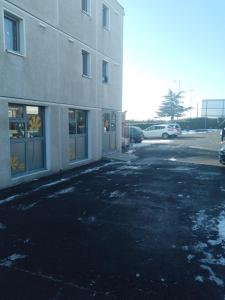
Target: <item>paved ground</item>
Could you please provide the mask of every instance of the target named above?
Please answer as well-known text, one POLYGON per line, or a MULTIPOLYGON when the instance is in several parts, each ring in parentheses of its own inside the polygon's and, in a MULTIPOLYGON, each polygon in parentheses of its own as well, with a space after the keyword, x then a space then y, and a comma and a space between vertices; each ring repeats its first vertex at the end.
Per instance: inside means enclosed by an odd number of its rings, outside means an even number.
POLYGON ((129 155, 138 157, 133 161, 105 161, 83 168, 4 191, 0 195, 0 299, 30 299, 124 299, 180 299, 200 299, 225 300, 225 167, 218 165, 217 152, 220 146, 218 132, 181 137, 176 140, 163 141, 159 140, 145 142, 129 151, 129 155))

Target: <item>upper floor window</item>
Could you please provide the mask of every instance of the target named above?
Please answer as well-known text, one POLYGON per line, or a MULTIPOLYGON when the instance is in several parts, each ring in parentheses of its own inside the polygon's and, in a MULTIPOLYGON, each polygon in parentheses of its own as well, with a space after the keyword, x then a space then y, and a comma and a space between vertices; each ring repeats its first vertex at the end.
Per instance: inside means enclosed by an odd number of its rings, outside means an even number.
POLYGON ((102 12, 102 24, 104 28, 109 29, 109 8, 105 5, 103 3, 102 12))
POLYGON ((7 11, 4 11, 4 32, 5 46, 5 50, 7 50, 15 53, 24 54, 24 35, 23 20, 19 17, 7 11))
POLYGON ((88 51, 82 50, 82 75, 85 76, 89 77, 90 75, 90 53, 86 52, 88 51))
POLYGON ((82 0, 82 11, 90 15, 90 11, 91 9, 90 8, 90 3, 91 5, 90 1, 92 0, 82 0))
POLYGON ((102 80, 104 83, 108 83, 109 79, 109 67, 108 62, 104 61, 102 63, 102 80))

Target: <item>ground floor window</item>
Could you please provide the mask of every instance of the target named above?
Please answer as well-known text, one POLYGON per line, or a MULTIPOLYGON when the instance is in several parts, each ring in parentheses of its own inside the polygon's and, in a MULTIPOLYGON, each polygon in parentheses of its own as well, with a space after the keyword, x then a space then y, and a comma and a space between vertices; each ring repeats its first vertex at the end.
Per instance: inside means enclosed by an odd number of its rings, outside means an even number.
POLYGON ((69 109, 69 160, 72 161, 79 160, 87 158, 88 154, 87 139, 87 111, 81 110, 79 110, 69 109))
POLYGON ((103 114, 103 152, 107 153, 108 152, 115 151, 116 149, 116 138, 117 120, 117 113, 113 111, 105 111, 103 114))
POLYGON ((18 175, 36 170, 43 169, 45 166, 45 148, 44 125, 44 108, 37 106, 21 105, 15 104, 9 104, 8 110, 9 122, 10 147, 11 149, 11 171, 12 175, 18 175))

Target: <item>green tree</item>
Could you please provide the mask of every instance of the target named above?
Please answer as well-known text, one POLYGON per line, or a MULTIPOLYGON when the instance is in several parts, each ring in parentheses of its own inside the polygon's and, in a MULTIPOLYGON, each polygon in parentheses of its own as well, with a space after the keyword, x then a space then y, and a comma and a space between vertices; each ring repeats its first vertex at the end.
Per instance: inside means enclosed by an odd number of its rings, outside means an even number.
POLYGON ((183 106, 183 102, 181 100, 183 97, 183 91, 177 92, 179 93, 174 93, 170 88, 167 95, 163 97, 164 99, 159 107, 157 114, 160 117, 170 117, 171 119, 171 121, 173 121, 175 117, 179 117, 183 116, 185 112, 191 109, 191 107, 186 108, 183 106))

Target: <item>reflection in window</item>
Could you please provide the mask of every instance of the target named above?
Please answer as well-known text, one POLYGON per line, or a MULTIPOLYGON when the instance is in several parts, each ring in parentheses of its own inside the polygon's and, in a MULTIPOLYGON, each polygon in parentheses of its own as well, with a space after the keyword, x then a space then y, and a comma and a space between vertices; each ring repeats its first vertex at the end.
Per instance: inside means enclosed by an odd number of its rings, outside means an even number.
POLYGON ((109 113, 105 113, 104 116, 104 132, 109 132, 110 130, 110 114, 109 113))
POLYGON ((85 134, 86 132, 86 113, 83 111, 78 111, 77 114, 77 133, 80 134, 85 134))
POLYGON ((21 105, 10 105, 8 111, 8 117, 11 118, 23 118, 23 106, 21 105))
POLYGON ((11 171, 12 175, 18 175, 21 173, 23 173, 44 168, 44 144, 43 121, 43 115, 44 111, 41 107, 33 106, 18 105, 14 104, 9 104, 8 110, 9 120, 9 132, 11 144, 11 171))
POLYGON ((25 123, 14 122, 10 122, 9 129, 10 139, 16 139, 25 138, 25 123))
POLYGON ((116 131, 116 114, 114 111, 111 115, 111 131, 116 131))
POLYGON ((28 138, 42 137, 42 123, 41 116, 39 115, 29 115, 28 118, 28 125, 27 132, 28 138))
POLYGON ((70 137, 69 148, 69 161, 73 161, 86 158, 87 156, 87 112, 82 110, 77 110, 69 109, 69 133, 70 137))
POLYGON ((12 16, 12 15, 5 12, 4 18, 5 34, 5 46, 7 50, 15 51, 16 52, 20 52, 20 40, 19 38, 20 34, 19 30, 20 24, 20 20, 16 17, 12 16))

